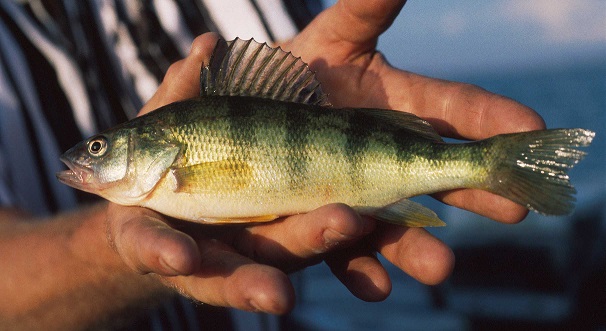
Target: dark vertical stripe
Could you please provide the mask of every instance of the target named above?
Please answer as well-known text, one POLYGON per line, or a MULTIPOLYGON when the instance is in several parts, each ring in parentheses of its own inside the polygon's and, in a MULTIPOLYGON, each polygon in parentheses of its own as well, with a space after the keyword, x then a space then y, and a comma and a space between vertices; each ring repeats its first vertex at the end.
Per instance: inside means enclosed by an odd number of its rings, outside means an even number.
MULTIPOLYGON (((289 151, 287 155, 286 164, 287 162, 290 185, 290 188, 295 191, 301 189, 306 181, 309 164, 308 146, 311 131, 319 128, 312 128, 310 121, 310 117, 315 115, 315 112, 307 111, 304 109, 287 109, 285 119, 286 135, 286 139, 285 143, 289 151)), ((292 107, 303 108, 302 105, 293 104, 287 107, 292 107)), ((280 103, 284 108, 288 106, 284 103, 280 103)))
POLYGON ((364 178, 360 168, 360 159, 368 149, 369 136, 371 135, 373 131, 381 129, 378 122, 372 116, 366 116, 363 112, 352 109, 347 109, 348 114, 347 118, 349 125, 346 131, 347 139, 344 151, 349 164, 351 165, 349 174, 351 182, 354 186, 358 187, 362 186, 364 178))
POLYGON ((143 17, 140 23, 139 35, 140 41, 138 50, 141 56, 150 63, 155 65, 151 68, 158 68, 159 72, 153 72, 156 77, 163 77, 171 64, 181 59, 182 55, 170 36, 164 30, 155 14, 152 1, 144 1, 143 17))
MULTIPOLYGON (((90 103, 98 128, 106 128, 115 120, 110 112, 112 108, 109 103, 105 91, 100 88, 100 78, 98 72, 94 71, 95 65, 99 65, 97 58, 103 61, 107 61, 107 54, 98 51, 98 47, 103 47, 99 40, 95 40, 94 33, 87 33, 87 30, 95 30, 96 22, 88 17, 84 17, 87 11, 80 8, 87 2, 75 2, 67 4, 61 18, 69 22, 68 31, 70 38, 71 54, 70 49, 62 48, 67 52, 72 55, 82 75, 90 103), (88 24, 82 24, 83 19, 88 24)), ((116 80, 114 84, 120 84, 116 80)))
POLYGON ((235 147, 238 154, 238 157, 247 160, 252 147, 257 143, 257 138, 255 135, 255 125, 256 127, 255 116, 256 110, 252 103, 247 101, 248 98, 228 97, 217 97, 218 99, 225 100, 228 107, 228 112, 227 119, 229 123, 229 132, 231 140, 237 145, 235 147))

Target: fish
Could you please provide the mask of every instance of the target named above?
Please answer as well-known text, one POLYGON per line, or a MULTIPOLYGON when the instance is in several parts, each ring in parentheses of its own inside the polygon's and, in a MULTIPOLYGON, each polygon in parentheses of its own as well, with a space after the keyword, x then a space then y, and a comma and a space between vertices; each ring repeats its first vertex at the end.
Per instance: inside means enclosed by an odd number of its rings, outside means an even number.
POLYGON ((484 140, 468 142, 445 142, 428 122, 410 113, 386 109, 332 107, 313 71, 299 58, 288 52, 255 41, 236 38, 231 41, 219 40, 208 63, 202 67, 200 77, 200 96, 169 104, 86 139, 65 152, 60 158, 69 168, 56 174, 59 181, 77 189, 96 194, 117 204, 144 207, 181 220, 210 224, 268 222, 284 216, 305 213, 327 204, 344 203, 359 213, 385 222, 411 227, 442 226, 446 224, 433 211, 408 198, 459 188, 475 188, 495 193, 543 215, 565 215, 573 212, 576 192, 566 172, 585 157, 586 153, 578 148, 590 145, 596 133, 585 129, 553 129, 498 135, 484 140))

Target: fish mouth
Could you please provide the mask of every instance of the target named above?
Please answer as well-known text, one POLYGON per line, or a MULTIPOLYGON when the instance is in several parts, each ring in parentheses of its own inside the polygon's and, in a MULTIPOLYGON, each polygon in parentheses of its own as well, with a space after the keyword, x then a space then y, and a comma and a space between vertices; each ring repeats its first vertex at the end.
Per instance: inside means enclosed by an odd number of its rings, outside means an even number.
POLYGON ((65 158, 61 156, 60 160, 70 169, 55 173, 59 181, 65 184, 78 189, 86 191, 90 191, 89 187, 90 185, 93 172, 92 170, 86 167, 76 164, 65 158))

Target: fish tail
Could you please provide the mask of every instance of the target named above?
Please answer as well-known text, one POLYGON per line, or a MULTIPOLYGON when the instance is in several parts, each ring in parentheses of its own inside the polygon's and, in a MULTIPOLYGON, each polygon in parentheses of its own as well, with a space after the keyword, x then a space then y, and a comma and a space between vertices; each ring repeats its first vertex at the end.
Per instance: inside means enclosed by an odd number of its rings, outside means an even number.
POLYGON ((574 208, 576 191, 570 182, 567 171, 583 159, 586 153, 575 148, 589 146, 596 133, 582 129, 553 129, 496 136, 485 141, 493 147, 486 149, 486 159, 489 163, 490 174, 485 184, 485 189, 525 206, 529 209, 545 215, 566 215, 572 213, 574 208))

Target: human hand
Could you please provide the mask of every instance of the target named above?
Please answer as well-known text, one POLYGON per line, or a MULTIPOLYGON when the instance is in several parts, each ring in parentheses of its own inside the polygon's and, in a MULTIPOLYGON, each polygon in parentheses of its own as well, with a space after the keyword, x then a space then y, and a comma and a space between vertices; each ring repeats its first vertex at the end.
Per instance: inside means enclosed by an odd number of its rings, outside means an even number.
MULTIPOLYGON (((328 205, 306 214, 292 216, 266 224, 224 226, 218 227, 175 221, 148 209, 109 204, 107 219, 107 232, 113 247, 130 268, 141 273, 155 273, 166 284, 188 296, 209 304, 276 313, 284 313, 294 305, 294 291, 286 274, 325 259, 335 274, 354 294, 363 299, 372 301, 385 299, 391 288, 388 275, 374 255, 374 250, 366 247, 371 243, 353 246, 375 229, 375 220, 360 217, 349 207, 342 205, 328 205)), ((162 85, 140 113, 148 112, 170 102, 195 96, 199 93, 199 71, 201 63, 207 63, 218 36, 213 34, 206 34, 197 38, 188 57, 171 66, 162 85)), ((398 252, 407 260, 440 254, 451 254, 435 238, 429 238, 425 248, 433 242, 436 249, 429 248, 428 252, 419 251, 415 243, 417 239, 411 238, 406 249, 398 252)), ((434 259, 429 258, 419 267, 426 267, 432 271, 415 272, 415 264, 408 269, 413 274, 418 274, 421 281, 433 284, 445 278, 451 266, 429 268, 434 259)), ((415 238, 424 238, 424 232, 415 238)))
MULTIPOLYGON (((391 287, 389 277, 374 254, 378 251, 398 267, 423 283, 435 284, 444 280, 452 270, 454 258, 450 249, 423 229, 410 229, 381 224, 376 226, 373 220, 358 217, 350 208, 340 205, 327 206, 305 215, 298 215, 267 224, 218 228, 204 227, 202 235, 199 226, 188 226, 184 229, 174 228, 177 224, 154 212, 145 209, 112 205, 108 209, 108 232, 118 252, 131 268, 143 273, 152 272, 185 294, 207 303, 244 309, 280 313, 292 308, 294 295, 285 273, 324 259, 334 273, 356 296, 369 301, 382 300, 388 295, 391 287), (341 232, 340 239, 325 242, 324 234, 341 232)), ((429 120, 443 135, 472 139, 484 138, 498 133, 543 128, 542 120, 531 110, 508 99, 494 95, 472 86, 435 80, 392 68, 374 49, 378 35, 385 30, 405 2, 380 2, 351 0, 340 2, 317 18, 304 32, 283 46, 312 65, 336 106, 358 106, 391 108, 413 112, 429 120)), ((142 114, 170 102, 198 95, 200 63, 207 62, 217 37, 210 33, 195 39, 190 56, 171 67, 157 93, 143 109, 142 114)), ((525 216, 525 209, 502 198, 481 191, 462 190, 438 195, 446 202, 506 222, 517 222, 525 216)))
MULTIPOLYGON (((508 98, 491 93, 476 86, 430 78, 394 68, 375 50, 379 35, 389 27, 404 5, 406 0, 389 1, 377 0, 340 0, 332 7, 324 11, 303 31, 293 39, 280 45, 285 49, 302 58, 315 71, 331 101, 337 107, 364 107, 393 109, 413 113, 427 120, 442 136, 462 139, 477 140, 504 133, 544 129, 545 125, 541 117, 531 109, 508 98)), ((454 264, 454 258, 450 249, 423 229, 414 228, 408 229, 386 224, 379 224, 369 239, 356 246, 359 252, 372 253, 374 249, 395 265, 423 283, 433 284, 444 281, 454 264)), ((460 189, 433 195, 443 202, 506 223, 520 222, 529 213, 526 208, 502 197, 485 191, 469 189, 460 189)), ((333 273, 344 272, 332 266, 333 273)), ((355 261, 354 255, 345 261, 355 261)))

